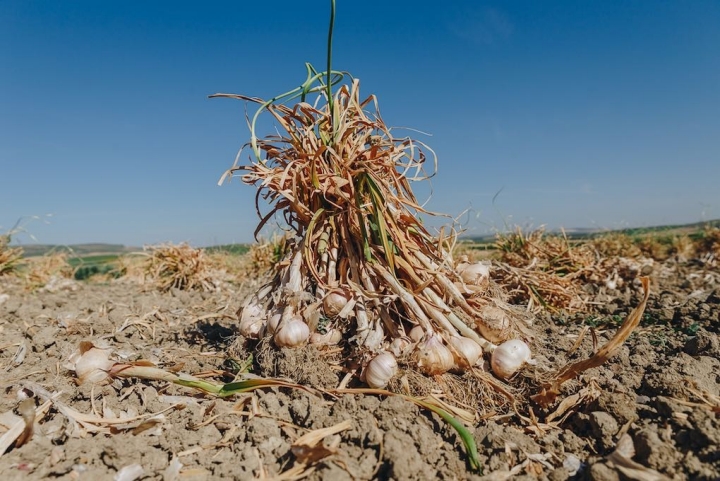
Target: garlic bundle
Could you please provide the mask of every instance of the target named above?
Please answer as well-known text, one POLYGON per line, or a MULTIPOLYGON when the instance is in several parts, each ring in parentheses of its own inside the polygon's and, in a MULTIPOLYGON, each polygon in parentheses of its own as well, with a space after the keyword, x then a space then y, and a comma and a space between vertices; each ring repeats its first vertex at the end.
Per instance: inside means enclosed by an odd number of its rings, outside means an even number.
POLYGON ((480 345, 473 340, 462 336, 451 336, 448 342, 455 354, 457 366, 461 368, 475 366, 482 357, 483 351, 480 345))
POLYGON ((281 321, 273 337, 275 344, 281 347, 298 347, 305 344, 308 340, 310 336, 310 331, 308 326, 300 316, 295 316, 282 321, 281 321))
POLYGON ((454 367, 454 357, 451 351, 444 345, 440 336, 436 334, 432 334, 426 341, 419 346, 417 353, 417 359, 418 367, 427 374, 432 375, 442 374, 454 367))
POLYGON ((377 389, 386 387, 390 380, 398 372, 398 365, 396 359, 392 354, 385 352, 379 354, 369 362, 365 369, 364 375, 366 383, 372 388, 376 388, 377 389))
POLYGON ((507 379, 516 373, 525 363, 530 361, 531 357, 531 350, 523 340, 513 339, 500 344, 493 352, 491 356, 491 366, 493 373, 502 379, 507 379))

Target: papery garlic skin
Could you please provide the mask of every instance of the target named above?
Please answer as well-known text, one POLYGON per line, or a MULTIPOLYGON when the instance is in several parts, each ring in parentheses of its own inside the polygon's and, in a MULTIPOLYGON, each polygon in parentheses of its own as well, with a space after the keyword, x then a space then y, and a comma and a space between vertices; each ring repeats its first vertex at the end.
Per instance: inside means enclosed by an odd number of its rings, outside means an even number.
POLYGON ((310 336, 310 331, 308 325, 298 316, 296 316, 281 322, 273 337, 275 344, 281 347, 298 347, 304 345, 308 340, 310 336))
POLYGON ((527 344, 521 340, 517 339, 513 339, 500 344, 493 352, 491 356, 491 368, 494 374, 502 379, 508 379, 513 375, 526 363, 531 360, 531 351, 527 344))
POLYGON ((451 351, 443 343, 439 335, 433 333, 430 338, 420 345, 417 352, 417 362, 420 369, 427 374, 432 375, 436 375, 444 373, 452 369, 455 363, 454 357, 451 351))
POLYGON ((385 352, 379 354, 369 362, 364 372, 365 382, 372 388, 378 389, 386 387, 389 382, 398 370, 398 365, 396 359, 392 354, 385 352))

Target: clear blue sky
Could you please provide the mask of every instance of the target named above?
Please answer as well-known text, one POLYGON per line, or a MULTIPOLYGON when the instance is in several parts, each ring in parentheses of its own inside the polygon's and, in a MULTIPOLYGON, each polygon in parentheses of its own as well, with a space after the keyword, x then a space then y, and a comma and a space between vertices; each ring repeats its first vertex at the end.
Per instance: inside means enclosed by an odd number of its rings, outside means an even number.
MULTIPOLYGON (((720 217, 720 11, 719 1, 523 1, 511 2, 338 0, 333 66, 361 79, 362 94, 377 93, 384 120, 390 125, 412 127, 433 135, 424 139, 440 156, 430 209, 454 215, 472 209, 464 219, 469 233, 483 233, 508 223, 573 227, 623 227, 699 221, 720 217)), ((215 92, 241 93, 266 98, 299 85, 304 79, 304 61, 324 67, 329 1, 236 1, 230 2, 54 1, 4 0, 0 10, 0 232, 24 216, 53 214, 48 222, 33 222, 26 227, 42 243, 112 242, 133 245, 187 241, 195 245, 250 241, 257 221, 253 210, 254 189, 236 180, 219 188, 216 183, 248 136, 241 102, 206 97, 215 92)))

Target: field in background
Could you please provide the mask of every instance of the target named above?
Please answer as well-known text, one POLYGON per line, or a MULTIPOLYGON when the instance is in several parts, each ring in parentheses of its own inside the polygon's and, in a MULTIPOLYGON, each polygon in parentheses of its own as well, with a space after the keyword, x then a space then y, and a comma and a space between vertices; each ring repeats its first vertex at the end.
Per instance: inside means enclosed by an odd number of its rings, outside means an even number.
MULTIPOLYGON (((550 234, 558 234, 563 235, 572 243, 577 243, 611 235, 621 235, 628 236, 632 241, 653 240, 662 244, 670 242, 675 238, 685 235, 694 240, 701 238, 708 229, 720 228, 720 219, 703 222, 699 222, 687 224, 618 229, 614 230, 590 229, 571 229, 560 231, 547 232, 550 234)), ((460 242, 472 249, 491 250, 496 250, 497 233, 487 235, 462 237, 460 242)))
MULTIPOLYGON (((100 274, 113 275, 120 267, 118 263, 121 257, 130 254, 143 252, 143 248, 126 246, 120 244, 86 243, 87 244, 61 245, 35 244, 21 245, 23 258, 35 258, 52 254, 65 256, 69 265, 74 271, 74 279, 81 280, 100 274)), ((612 230, 594 230, 578 229, 559 232, 547 232, 546 235, 563 235, 571 246, 607 237, 623 237, 632 244, 643 246, 654 246, 658 249, 671 246, 679 237, 686 237, 693 241, 698 241, 712 229, 720 228, 720 219, 710 221, 679 225, 672 225, 612 230)), ((480 236, 461 237, 458 244, 461 249, 471 251, 481 258, 493 257, 498 252, 498 239, 513 234, 513 232, 480 236)), ((242 256, 250 250, 251 244, 227 244, 202 248, 207 254, 227 254, 233 256, 242 256)))

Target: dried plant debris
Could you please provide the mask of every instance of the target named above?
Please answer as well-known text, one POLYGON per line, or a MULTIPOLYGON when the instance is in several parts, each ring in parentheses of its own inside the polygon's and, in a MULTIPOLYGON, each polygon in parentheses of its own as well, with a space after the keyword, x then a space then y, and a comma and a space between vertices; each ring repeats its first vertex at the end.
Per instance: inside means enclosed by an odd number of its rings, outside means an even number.
POLYGON ((227 280, 213 263, 207 254, 201 249, 195 248, 187 244, 165 244, 146 247, 145 251, 146 255, 141 265, 144 281, 161 290, 166 291, 171 289, 211 291, 217 289, 223 281, 227 280))
POLYGON ((22 248, 10 246, 11 236, 6 234, 0 234, 0 276, 13 274, 17 273, 17 268, 21 261, 23 252, 22 248))

